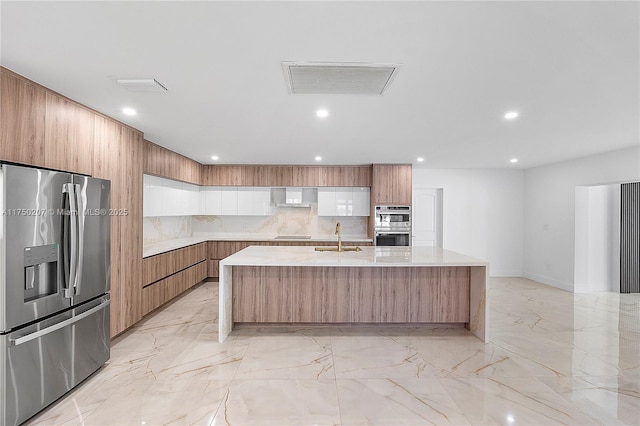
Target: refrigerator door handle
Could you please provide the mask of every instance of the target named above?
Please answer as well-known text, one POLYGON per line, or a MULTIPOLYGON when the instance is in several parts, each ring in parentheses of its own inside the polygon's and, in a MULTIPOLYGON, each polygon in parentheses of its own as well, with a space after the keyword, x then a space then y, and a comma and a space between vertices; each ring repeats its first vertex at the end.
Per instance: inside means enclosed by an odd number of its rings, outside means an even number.
POLYGON ((82 281, 82 274, 84 255, 84 231, 85 209, 85 205, 79 183, 74 185, 76 194, 77 210, 76 222, 78 239, 77 253, 76 274, 74 295, 80 294, 82 281))
POLYGON ((12 338, 8 340, 12 346, 17 346, 51 333, 72 324, 81 320, 110 305, 110 300, 108 300, 82 313, 43 329, 15 339, 12 338))
POLYGON ((66 232, 69 232, 68 238, 70 245, 68 286, 65 289, 65 297, 70 298, 73 296, 76 284, 76 278, 78 266, 77 263, 77 230, 78 232, 77 217, 78 213, 77 208, 77 200, 75 186, 76 185, 69 183, 63 185, 63 193, 68 193, 69 203, 69 211, 64 213, 68 214, 70 226, 66 232))

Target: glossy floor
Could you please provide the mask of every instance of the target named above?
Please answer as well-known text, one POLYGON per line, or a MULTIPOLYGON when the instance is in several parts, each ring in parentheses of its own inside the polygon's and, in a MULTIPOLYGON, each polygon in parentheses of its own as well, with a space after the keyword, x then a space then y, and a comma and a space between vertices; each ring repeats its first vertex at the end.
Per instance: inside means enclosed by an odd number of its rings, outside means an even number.
POLYGON ((503 278, 490 280, 490 343, 484 344, 464 329, 438 329, 389 327, 315 328, 239 328, 225 342, 217 343, 217 283, 204 283, 151 316, 113 343, 111 361, 88 381, 28 423, 51 425, 197 425, 222 424, 245 425, 378 424, 382 425, 463 424, 545 425, 550 424, 621 424, 636 425, 640 423, 640 295, 596 294, 576 295, 520 278, 503 278))

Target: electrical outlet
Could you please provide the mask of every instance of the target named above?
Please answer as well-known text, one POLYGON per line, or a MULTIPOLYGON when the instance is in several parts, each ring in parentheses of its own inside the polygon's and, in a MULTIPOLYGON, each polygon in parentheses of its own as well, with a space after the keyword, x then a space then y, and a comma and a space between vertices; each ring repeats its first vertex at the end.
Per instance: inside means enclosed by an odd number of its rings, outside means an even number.
POLYGON ((543 224, 542 228, 543 230, 548 231, 549 229, 549 225, 547 224, 543 224))
POLYGON ((549 271, 550 269, 550 264, 546 263, 545 266, 545 270, 549 271))

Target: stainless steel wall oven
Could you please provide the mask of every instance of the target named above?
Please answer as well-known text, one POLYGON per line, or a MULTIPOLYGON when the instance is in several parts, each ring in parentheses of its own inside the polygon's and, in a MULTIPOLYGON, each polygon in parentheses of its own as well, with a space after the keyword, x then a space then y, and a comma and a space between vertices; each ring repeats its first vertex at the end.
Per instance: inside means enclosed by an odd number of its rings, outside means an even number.
POLYGON ((411 246, 411 206, 383 205, 375 206, 374 231, 374 244, 377 246, 411 246))

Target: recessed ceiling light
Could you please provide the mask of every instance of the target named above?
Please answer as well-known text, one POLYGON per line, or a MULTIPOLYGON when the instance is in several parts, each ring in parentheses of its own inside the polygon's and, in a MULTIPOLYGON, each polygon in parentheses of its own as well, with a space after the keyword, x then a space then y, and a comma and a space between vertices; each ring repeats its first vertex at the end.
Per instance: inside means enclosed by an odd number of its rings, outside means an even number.
POLYGON ((518 159, 516 158, 512 158, 511 160, 510 158, 510 163, 517 163, 518 161, 518 159))
POLYGON ((518 117, 519 113, 515 111, 509 111, 511 112, 507 112, 504 116, 504 118, 509 120, 514 119, 518 117))
POLYGON ((211 158, 213 160, 219 160, 219 157, 217 155, 213 155, 211 158))
POLYGON ((329 114, 328 110, 324 109, 318 109, 316 112, 317 117, 322 118, 326 118, 329 114))
POLYGON ((137 114, 136 110, 132 108, 128 107, 126 107, 122 109, 122 112, 126 115, 132 116, 137 114))
POLYGON ((424 160, 424 158, 422 157, 418 157, 417 160, 419 162, 423 162, 424 160))
POLYGON ((316 156, 315 159, 315 161, 321 161, 322 159, 322 157, 320 156, 316 156))

